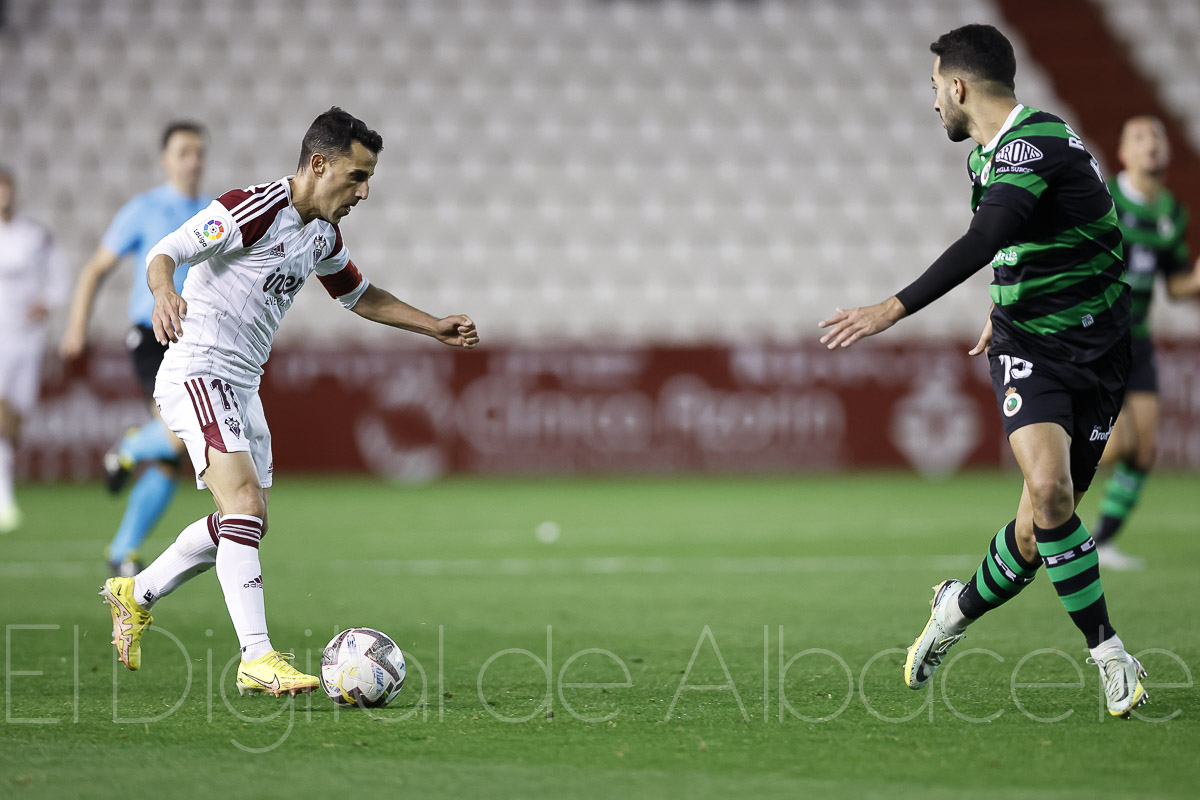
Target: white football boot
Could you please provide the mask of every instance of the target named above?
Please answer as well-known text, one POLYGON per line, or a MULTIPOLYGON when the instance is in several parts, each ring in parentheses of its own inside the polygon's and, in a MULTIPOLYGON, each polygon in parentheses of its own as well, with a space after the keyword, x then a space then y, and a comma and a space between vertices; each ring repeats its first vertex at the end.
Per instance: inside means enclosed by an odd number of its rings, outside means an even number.
POLYGON ((934 595, 931 601, 932 610, 928 621, 922 632, 908 649, 904 670, 905 684, 912 689, 921 689, 928 683, 941 664, 949 648, 965 637, 965 633, 950 633, 946 614, 951 603, 956 603, 965 586, 964 582, 954 579, 949 579, 933 587, 934 595))
POLYGON ((1147 674, 1140 662, 1126 652, 1123 651, 1113 656, 1099 659, 1093 658, 1087 659, 1087 663, 1095 664, 1099 669, 1105 692, 1108 712, 1115 717, 1127 718, 1133 709, 1148 701, 1148 695, 1142 684, 1140 679, 1147 674))

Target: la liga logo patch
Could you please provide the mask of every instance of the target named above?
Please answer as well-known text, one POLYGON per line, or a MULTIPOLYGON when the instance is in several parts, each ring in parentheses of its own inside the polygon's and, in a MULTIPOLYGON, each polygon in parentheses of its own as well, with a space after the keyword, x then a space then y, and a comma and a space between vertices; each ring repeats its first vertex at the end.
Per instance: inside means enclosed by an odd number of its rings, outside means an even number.
POLYGON ((203 229, 203 235, 209 241, 214 242, 220 240, 224 234, 225 228, 222 221, 214 219, 207 222, 203 229))

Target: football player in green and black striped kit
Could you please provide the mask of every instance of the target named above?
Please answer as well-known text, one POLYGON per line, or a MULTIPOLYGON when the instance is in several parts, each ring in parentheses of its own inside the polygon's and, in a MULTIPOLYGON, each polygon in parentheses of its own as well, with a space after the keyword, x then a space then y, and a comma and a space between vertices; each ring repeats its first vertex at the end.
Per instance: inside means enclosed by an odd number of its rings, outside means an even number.
POLYGON ((1102 566, 1114 569, 1140 569, 1144 560, 1123 553, 1112 541, 1139 499, 1146 477, 1156 460, 1159 407, 1157 371, 1148 318, 1157 275, 1163 275, 1168 296, 1178 299, 1200 295, 1200 261, 1193 267, 1189 262, 1185 237, 1188 211, 1162 183, 1169 160, 1169 145, 1163 123, 1151 116, 1136 116, 1123 125, 1118 154, 1124 170, 1109 182, 1124 240, 1126 279, 1132 287, 1132 363, 1124 406, 1105 453, 1104 462, 1114 464, 1113 474, 1106 484, 1101 514, 1093 533, 1102 566))
POLYGON ((1057 116, 1019 104, 1015 96, 1015 58, 1009 41, 991 25, 967 25, 944 34, 932 45, 934 105, 950 140, 978 142, 969 159, 974 217, 968 231, 910 285, 880 305, 838 311, 820 324, 830 330, 820 340, 833 350, 882 331, 944 295, 989 263, 993 272, 991 315, 972 354, 987 354, 1004 429, 1025 481, 1016 517, 998 530, 976 574, 967 582, 951 579, 936 586, 930 619, 907 653, 904 682, 914 690, 927 685, 951 646, 962 639, 970 622, 1014 597, 1031 582, 1042 565, 1073 622, 1085 636, 1092 660, 1099 668, 1110 715, 1125 717, 1146 698, 1141 665, 1128 652, 1109 621, 1094 542, 1074 510, 1092 479, 1122 404, 1130 362, 1130 290, 1123 277, 1122 239, 1112 201, 1097 164, 1075 132, 1057 116))

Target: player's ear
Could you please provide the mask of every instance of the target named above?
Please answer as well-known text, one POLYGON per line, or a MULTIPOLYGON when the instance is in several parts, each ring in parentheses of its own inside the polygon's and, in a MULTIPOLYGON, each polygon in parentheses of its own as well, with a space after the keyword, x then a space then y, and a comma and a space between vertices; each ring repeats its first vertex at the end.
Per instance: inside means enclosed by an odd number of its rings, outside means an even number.
POLYGON ((951 89, 953 97, 961 104, 964 102, 967 89, 966 84, 960 76, 955 76, 953 80, 951 89))
POLYGON ((313 153, 310 159, 310 168, 317 177, 320 177, 324 172, 328 163, 325 157, 319 153, 313 153))

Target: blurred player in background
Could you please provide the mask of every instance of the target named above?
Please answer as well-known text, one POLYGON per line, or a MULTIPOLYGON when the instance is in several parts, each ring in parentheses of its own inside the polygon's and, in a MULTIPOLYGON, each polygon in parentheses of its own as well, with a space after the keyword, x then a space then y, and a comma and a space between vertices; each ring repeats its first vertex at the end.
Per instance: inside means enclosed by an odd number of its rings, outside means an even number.
MULTIPOLYGON (((145 280, 145 256, 158 241, 209 204, 211 197, 199 194, 206 156, 206 132, 202 125, 189 121, 174 121, 165 128, 161 140, 161 164, 167 179, 162 185, 134 197, 120 209, 79 277, 59 353, 66 361, 79 357, 87 345, 87 329, 93 304, 101 283, 125 256, 133 256, 133 277, 127 310, 132 324, 126 340, 137 378, 151 408, 152 418, 140 428, 130 431, 105 458, 106 485, 111 493, 118 493, 141 461, 147 464, 131 491, 123 518, 106 554, 113 574, 132 575, 141 567, 136 553, 170 504, 178 489, 178 468, 184 447, 157 417, 152 396, 155 377, 166 349, 154 339, 151 322, 153 299, 145 280)), ((181 289, 189 265, 183 264, 174 276, 177 289, 181 289)))
POLYGON ((991 25, 968 25, 943 35, 933 44, 935 107, 952 142, 974 139, 978 144, 969 157, 974 217, 968 231, 912 284, 879 305, 842 311, 820 324, 831 329, 822 339, 831 349, 880 332, 936 300, 990 263, 994 270, 991 315, 972 354, 987 354, 1006 435, 1025 480, 1016 518, 998 531, 976 575, 967 583, 951 579, 936 586, 929 621, 908 651, 904 680, 913 690, 927 685, 951 646, 962 639, 969 623, 1015 596, 1032 580, 1042 563, 1066 611, 1085 638, 1093 661, 1099 668, 1110 714, 1125 717, 1145 699, 1141 665, 1127 651, 1110 623, 1093 540, 1074 511, 1093 477, 1123 400, 1130 361, 1130 291, 1123 278, 1122 240, 1114 207, 1098 166, 1074 131, 1056 116, 1019 104, 1015 96, 1015 58, 1009 41, 991 25))
POLYGON ((1153 343, 1149 331, 1149 314, 1157 275, 1164 275, 1166 292, 1173 300, 1200 295, 1200 261, 1190 266, 1185 235, 1189 212, 1163 184, 1170 155, 1165 128, 1157 118, 1137 115, 1123 125, 1118 154, 1123 170, 1109 183, 1124 240, 1127 282, 1132 286, 1132 364, 1124 407, 1105 452, 1104 463, 1116 465, 1106 486, 1094 535, 1101 564, 1112 569, 1140 569, 1144 562, 1119 550, 1113 540, 1139 499, 1145 480, 1156 459, 1159 412, 1158 381, 1153 343))
POLYGON ((275 332, 295 296, 314 271, 330 295, 365 319, 430 336, 448 345, 472 348, 479 342, 473 321, 461 315, 437 319, 408 305, 364 279, 349 256, 337 224, 367 195, 382 144, 380 135, 343 110, 334 107, 317 118, 304 136, 297 175, 225 194, 157 244, 149 254, 148 279, 155 300, 153 318, 156 341, 171 344, 158 375, 154 395, 164 421, 184 442, 196 470, 198 487, 211 489, 218 511, 191 524, 151 565, 134 577, 109 578, 100 593, 111 606, 118 657, 131 670, 140 668, 140 634, 153 620, 148 611, 160 598, 214 565, 241 648, 242 658, 236 681, 240 692, 298 693, 312 691, 320 681, 295 669, 272 645, 267 632, 259 543, 267 529, 267 505, 273 470, 271 438, 257 389, 275 332), (171 279, 177 264, 193 264, 180 297, 171 279))
POLYGON ((15 211, 15 181, 11 172, 0 166, 0 534, 14 531, 20 525, 20 514, 14 498, 13 479, 15 452, 23 417, 32 412, 38 393, 48 314, 64 303, 69 285, 69 274, 65 259, 49 231, 38 223, 15 211))

